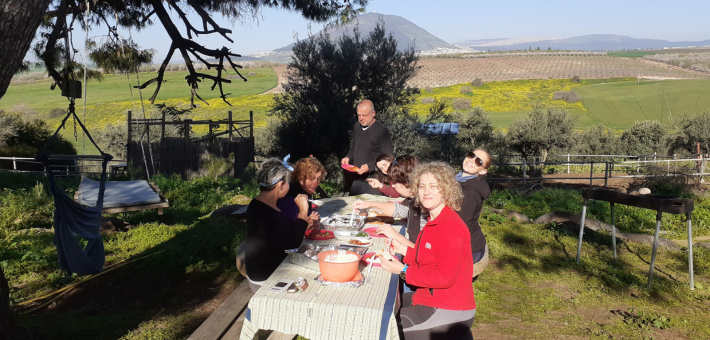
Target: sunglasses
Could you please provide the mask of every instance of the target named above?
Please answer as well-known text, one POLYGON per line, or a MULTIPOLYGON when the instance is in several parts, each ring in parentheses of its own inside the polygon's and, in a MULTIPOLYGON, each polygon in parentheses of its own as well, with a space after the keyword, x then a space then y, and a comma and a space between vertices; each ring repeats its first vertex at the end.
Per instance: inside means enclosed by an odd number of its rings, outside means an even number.
POLYGON ((402 165, 397 162, 397 157, 399 156, 395 156, 394 161, 393 159, 392 165, 397 165, 403 168, 405 168, 402 165))
POLYGON ((473 152, 469 152, 466 157, 469 158, 473 158, 476 165, 480 167, 483 167, 483 160, 473 152))

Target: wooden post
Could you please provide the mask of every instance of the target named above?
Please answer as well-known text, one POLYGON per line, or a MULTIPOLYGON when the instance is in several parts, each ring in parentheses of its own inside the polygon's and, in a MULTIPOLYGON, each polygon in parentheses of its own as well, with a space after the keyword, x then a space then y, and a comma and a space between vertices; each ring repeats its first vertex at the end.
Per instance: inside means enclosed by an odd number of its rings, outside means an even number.
POLYGON ((228 133, 230 142, 233 141, 233 128, 232 111, 228 111, 228 133))
POLYGON ((526 184, 526 166, 527 168, 526 162, 526 158, 523 158, 523 181, 525 186, 526 184))
POLYGON ((605 172, 604 183, 604 187, 607 187, 609 175, 609 162, 605 162, 605 172))
POLYGON ((594 161, 591 161, 590 164, 591 165, 590 168, 590 186, 594 185, 593 184, 593 169, 594 161))
POLYGON ((161 143, 164 138, 165 138, 166 122, 166 115, 164 111, 162 111, 161 126, 161 143))
POLYGON ((190 140, 190 131, 189 133, 190 127, 190 122, 193 120, 191 119, 186 119, 182 122, 184 122, 184 138, 186 142, 189 142, 190 140))
POLYGON ((129 110, 127 113, 127 134, 126 153, 126 157, 127 165, 130 166, 131 160, 130 148, 130 144, 132 140, 132 112, 129 110))
POLYGON ((253 111, 250 111, 250 130, 249 128, 250 133, 250 137, 253 137, 253 129, 254 125, 253 120, 253 111))

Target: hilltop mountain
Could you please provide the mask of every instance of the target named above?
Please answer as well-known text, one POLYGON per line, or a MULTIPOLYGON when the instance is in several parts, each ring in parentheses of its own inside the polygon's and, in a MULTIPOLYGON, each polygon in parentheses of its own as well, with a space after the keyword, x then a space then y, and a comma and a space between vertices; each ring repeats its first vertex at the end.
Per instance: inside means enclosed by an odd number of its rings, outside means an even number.
MULTIPOLYGON (((457 47, 452 45, 433 35, 417 25, 402 17, 394 15, 385 15, 373 12, 357 16, 350 24, 325 30, 334 40, 346 33, 351 34, 356 27, 359 28, 361 35, 365 35, 372 31, 380 20, 384 21, 387 34, 392 34, 398 43, 398 49, 403 50, 411 46, 417 51, 433 50, 439 48, 445 48, 456 49, 457 47)), ((274 50, 276 52, 292 50, 293 44, 274 50)), ((323 33, 323 30, 316 33, 316 35, 323 33)))
POLYGON ((531 47, 535 48, 539 47, 544 50, 550 48, 554 50, 569 50, 602 51, 630 49, 661 49, 665 47, 675 47, 706 46, 710 45, 710 40, 698 41, 687 41, 673 42, 665 40, 651 39, 640 39, 624 36, 609 34, 594 34, 561 39, 559 38, 532 38, 468 40, 455 43, 457 45, 480 50, 502 51, 527 49, 531 47), (524 41, 517 41, 520 39, 524 41))

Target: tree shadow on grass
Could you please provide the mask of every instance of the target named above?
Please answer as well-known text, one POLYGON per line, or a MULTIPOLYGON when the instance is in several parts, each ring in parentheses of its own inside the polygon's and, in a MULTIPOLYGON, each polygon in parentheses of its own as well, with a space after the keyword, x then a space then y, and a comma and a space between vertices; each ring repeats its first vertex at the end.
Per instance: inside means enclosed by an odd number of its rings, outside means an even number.
MULTIPOLYGON (((502 270, 512 270, 524 279, 531 273, 561 274, 567 272, 574 272, 589 279, 596 279, 609 289, 619 292, 627 291, 632 287, 646 287, 648 269, 644 270, 640 267, 649 264, 650 259, 645 259, 626 244, 617 240, 617 246, 622 245, 629 252, 635 254, 640 261, 634 261, 621 257, 613 259, 611 236, 585 228, 582 251, 579 264, 576 263, 577 244, 579 227, 573 228, 569 225, 553 224, 543 227, 509 223, 501 227, 496 227, 489 237, 497 238, 506 249, 494 250, 492 254, 497 259, 496 266, 502 270)), ((656 267, 651 298, 658 300, 667 300, 668 294, 653 294, 654 290, 672 294, 676 293, 673 287, 677 286, 679 281, 669 271, 658 266, 659 259, 676 252, 659 252, 657 256, 656 267)))
MULTIPOLYGON (((138 254, 134 258, 146 255, 146 257, 82 284, 48 308, 31 314, 22 315, 20 319, 23 326, 41 336, 54 339, 118 339, 123 337, 132 338, 131 334, 140 328, 140 332, 155 333, 157 338, 184 338, 193 332, 209 314, 204 311, 217 305, 205 306, 205 303, 215 298, 225 298, 232 291, 221 287, 235 287, 242 279, 236 270, 234 250, 244 234, 244 225, 233 220, 204 218, 199 220, 189 227, 182 226, 178 232, 168 230, 174 226, 155 224, 145 224, 137 228, 152 228, 155 234, 175 232, 173 237, 138 254)), ((169 208, 161 219, 181 222, 196 214, 192 209, 176 211, 169 208)), ((142 212, 133 217, 137 220, 149 219, 151 212, 142 212)), ((140 336, 149 337, 147 333, 140 336)))

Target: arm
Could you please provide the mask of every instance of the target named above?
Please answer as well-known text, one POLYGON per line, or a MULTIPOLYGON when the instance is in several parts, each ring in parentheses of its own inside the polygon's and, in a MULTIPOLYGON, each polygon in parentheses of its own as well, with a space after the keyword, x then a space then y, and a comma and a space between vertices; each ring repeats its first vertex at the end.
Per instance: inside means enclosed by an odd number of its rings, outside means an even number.
POLYGON ((407 283, 420 287, 439 289, 451 287, 455 282, 461 263, 462 255, 464 251, 467 238, 452 236, 448 237, 438 237, 434 246, 436 250, 436 263, 418 266, 414 262, 415 257, 414 250, 409 251, 403 262, 410 266, 407 271, 406 278, 407 283))
POLYGON ((306 195, 301 194, 296 197, 295 201, 299 208, 299 212, 297 217, 289 228, 290 232, 285 238, 285 249, 290 249, 299 247, 302 242, 305 232, 308 227, 308 203, 306 195))
POLYGON ((400 196, 399 192, 398 192, 392 187, 388 185, 383 185, 382 187, 378 188, 383 195, 393 198, 399 198, 400 196))
POLYGON ((372 208, 376 209, 389 216, 393 216, 395 210, 394 206, 395 202, 371 202, 358 200, 353 203, 353 209, 363 209, 372 208))
POLYGON ((475 215, 477 210, 479 210, 483 203, 478 193, 469 191, 468 193, 464 191, 464 197, 462 202, 461 209, 457 212, 460 217, 468 228, 472 225, 473 219, 475 215))

